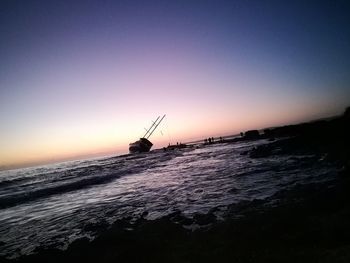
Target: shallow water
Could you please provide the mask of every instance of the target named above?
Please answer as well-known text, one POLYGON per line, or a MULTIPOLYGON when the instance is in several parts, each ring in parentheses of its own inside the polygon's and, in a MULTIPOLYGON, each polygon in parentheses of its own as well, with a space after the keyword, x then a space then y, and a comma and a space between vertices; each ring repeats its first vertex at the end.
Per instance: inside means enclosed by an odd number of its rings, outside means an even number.
POLYGON ((95 225, 107 226, 118 219, 127 218, 131 221, 144 217, 150 220, 162 217, 179 210, 185 217, 192 217, 196 214, 205 214, 218 207, 225 214, 225 208, 232 204, 237 204, 258 199, 263 200, 272 196, 277 192, 289 189, 296 185, 331 181, 335 179, 336 165, 314 154, 302 155, 280 155, 254 159, 245 153, 253 147, 268 142, 261 140, 253 142, 226 143, 168 151, 153 151, 149 153, 80 161, 76 161, 39 167, 0 172, 0 255, 10 257, 31 253, 37 248, 51 246, 64 248, 71 242, 80 237, 93 238, 94 232, 90 226, 95 225))

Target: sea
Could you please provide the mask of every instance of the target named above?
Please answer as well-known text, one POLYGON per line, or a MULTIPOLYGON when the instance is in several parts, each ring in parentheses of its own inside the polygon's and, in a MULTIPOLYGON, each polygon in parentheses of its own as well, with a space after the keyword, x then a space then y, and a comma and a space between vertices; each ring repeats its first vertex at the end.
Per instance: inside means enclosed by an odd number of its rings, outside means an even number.
POLYGON ((188 148, 169 150, 156 150, 146 153, 73 161, 28 168, 4 171, 0 171, 0 257, 14 258, 24 255, 34 253, 40 248, 54 248, 65 249, 74 241, 81 238, 94 239, 97 234, 91 226, 103 226, 107 228, 118 220, 136 221, 141 218, 148 220, 155 220, 176 212, 187 218, 213 213, 218 220, 225 220, 227 210, 231 205, 253 202, 257 200, 272 200, 277 193, 289 190, 298 185, 302 185, 334 182, 338 169, 337 164, 319 154, 308 153, 288 154, 276 154, 258 158, 252 158, 249 153, 254 148, 271 142, 266 140, 233 142, 207 145, 194 145, 188 148))

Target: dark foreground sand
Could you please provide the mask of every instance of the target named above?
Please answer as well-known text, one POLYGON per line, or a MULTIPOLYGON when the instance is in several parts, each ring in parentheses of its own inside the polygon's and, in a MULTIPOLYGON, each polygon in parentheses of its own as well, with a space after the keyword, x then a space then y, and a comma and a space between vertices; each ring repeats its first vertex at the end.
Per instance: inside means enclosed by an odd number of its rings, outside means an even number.
POLYGON ((288 127, 282 133, 287 136, 289 128, 294 137, 286 140, 273 142, 268 146, 255 149, 249 153, 252 158, 262 158, 270 154, 275 154, 276 146, 280 149, 279 153, 295 151, 311 151, 324 154, 329 158, 339 163, 339 173, 334 184, 320 184, 304 186, 298 186, 288 192, 278 193, 270 200, 281 200, 273 205, 267 201, 261 201, 230 207, 228 219, 218 222, 211 213, 190 219, 184 218, 180 213, 175 213, 159 220, 149 221, 141 219, 131 226, 127 220, 118 221, 109 229, 95 229, 101 234, 93 241, 81 240, 74 242, 65 252, 54 249, 48 250, 39 250, 37 254, 20 258, 18 262, 350 262, 350 206, 349 141, 347 137, 350 133, 346 125, 349 121, 348 114, 335 120, 314 124, 295 131, 295 127, 288 127), (187 230, 181 226, 194 223, 201 225, 211 225, 195 231, 187 230), (236 217, 237 213, 243 216, 236 217))

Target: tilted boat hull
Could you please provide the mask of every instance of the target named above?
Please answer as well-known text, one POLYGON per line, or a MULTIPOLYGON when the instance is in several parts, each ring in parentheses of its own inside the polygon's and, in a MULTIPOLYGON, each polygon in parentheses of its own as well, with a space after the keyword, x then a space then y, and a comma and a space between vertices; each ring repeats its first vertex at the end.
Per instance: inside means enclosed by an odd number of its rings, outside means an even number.
POLYGON ((145 152, 149 152, 151 148, 153 145, 148 139, 159 125, 164 118, 165 116, 164 114, 163 116, 159 121, 160 116, 158 116, 156 120, 155 120, 150 128, 146 130, 146 132, 142 138, 141 137, 138 141, 129 144, 129 152, 132 153, 145 152))
POLYGON ((135 142, 129 144, 129 152, 132 153, 149 152, 150 150, 153 145, 148 139, 144 138, 139 138, 141 139, 135 142))

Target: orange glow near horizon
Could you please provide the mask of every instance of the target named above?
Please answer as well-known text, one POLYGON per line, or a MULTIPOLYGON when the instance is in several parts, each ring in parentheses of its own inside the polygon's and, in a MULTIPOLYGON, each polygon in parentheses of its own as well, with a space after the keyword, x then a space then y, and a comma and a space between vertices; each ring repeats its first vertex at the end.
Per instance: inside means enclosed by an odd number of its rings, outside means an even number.
POLYGON ((277 3, 272 5, 231 1, 198 3, 191 1, 148 2, 112 1, 105 3, 90 1, 81 8, 81 2, 64 4, 61 0, 56 6, 44 1, 39 3, 9 1, 1 15, 2 40, 0 44, 0 167, 18 166, 100 155, 128 153, 128 143, 138 139, 158 115, 167 114, 166 119, 151 138, 155 148, 162 147, 170 143, 183 142, 215 136, 223 136, 248 130, 300 122, 340 114, 350 103, 349 75, 350 55, 348 44, 348 31, 343 29, 348 14, 340 3, 331 6, 337 10, 330 11, 330 5, 319 4, 311 9, 299 3, 277 3), (309 26, 305 32, 305 22, 309 26))
MULTIPOLYGON (((56 162, 75 159, 109 155, 116 155, 128 153, 128 144, 136 140, 144 134, 143 126, 135 121, 123 125, 115 123, 106 127, 100 128, 96 125, 87 127, 75 127, 60 130, 56 127, 52 130, 45 130, 48 132, 45 136, 41 135, 36 137, 32 137, 30 141, 24 139, 17 141, 18 145, 3 145, 0 152, 0 166, 9 167, 17 167, 43 163, 56 162), (16 150, 21 147, 20 151, 16 150)), ((269 113, 266 109, 258 112, 252 111, 241 111, 231 115, 232 117, 212 114, 208 115, 195 116, 187 115, 181 121, 178 117, 172 121, 168 115, 152 136, 151 140, 154 144, 153 149, 164 147, 169 144, 176 144, 176 142, 187 142, 201 139, 211 136, 215 137, 238 134, 239 132, 251 129, 259 129, 311 120, 314 118, 326 117, 331 115, 322 116, 316 112, 310 114, 309 118, 305 118, 305 108, 300 108, 298 112, 294 112, 293 116, 287 112, 280 112, 279 116, 271 112, 269 113)), ((151 122, 141 121, 145 128, 150 126, 151 122)), ((329 112, 329 114, 336 114, 336 112, 329 112)))

